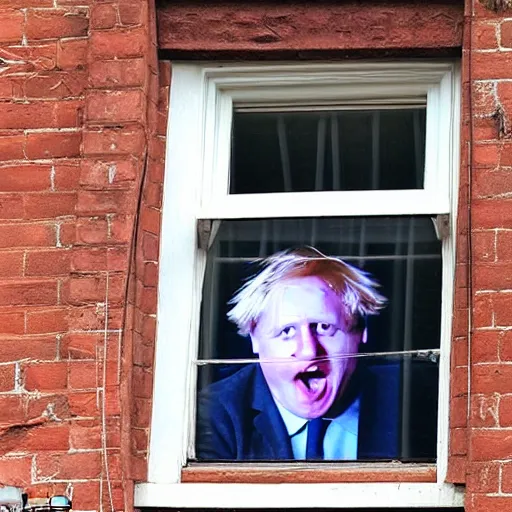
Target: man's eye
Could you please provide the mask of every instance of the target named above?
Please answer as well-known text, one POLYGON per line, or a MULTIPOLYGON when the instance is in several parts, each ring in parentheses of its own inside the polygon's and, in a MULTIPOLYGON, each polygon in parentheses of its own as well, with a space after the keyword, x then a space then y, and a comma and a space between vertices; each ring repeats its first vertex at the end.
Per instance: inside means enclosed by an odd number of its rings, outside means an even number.
POLYGON ((333 336, 336 331, 336 327, 334 325, 327 323, 320 323, 316 324, 316 333, 319 335, 333 336))
POLYGON ((288 326, 290 327, 286 327, 281 331, 280 336, 283 339, 288 339, 292 338, 295 334, 296 330, 293 326, 288 326))

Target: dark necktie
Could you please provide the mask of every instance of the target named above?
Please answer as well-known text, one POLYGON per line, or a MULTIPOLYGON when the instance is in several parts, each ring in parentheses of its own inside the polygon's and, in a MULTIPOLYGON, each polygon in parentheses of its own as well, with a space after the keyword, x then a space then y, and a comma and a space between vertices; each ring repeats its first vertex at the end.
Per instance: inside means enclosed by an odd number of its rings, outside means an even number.
POLYGON ((307 432, 306 455, 307 460, 323 459, 323 445, 324 437, 330 421, 320 418, 316 418, 308 422, 307 432))

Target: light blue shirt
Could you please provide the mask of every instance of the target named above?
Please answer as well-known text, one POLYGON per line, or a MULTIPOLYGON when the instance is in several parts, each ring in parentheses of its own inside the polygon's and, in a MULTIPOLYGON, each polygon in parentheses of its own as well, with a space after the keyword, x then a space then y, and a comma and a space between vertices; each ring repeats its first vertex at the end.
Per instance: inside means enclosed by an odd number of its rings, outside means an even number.
MULTIPOLYGON (((357 454, 358 429, 359 415, 359 399, 357 399, 349 408, 336 418, 331 419, 324 438, 323 447, 325 460, 357 460, 357 454)), ((277 407, 285 424, 291 442, 293 454, 296 460, 304 460, 306 456, 307 432, 307 426, 308 420, 297 416, 290 412, 276 401, 277 407)))

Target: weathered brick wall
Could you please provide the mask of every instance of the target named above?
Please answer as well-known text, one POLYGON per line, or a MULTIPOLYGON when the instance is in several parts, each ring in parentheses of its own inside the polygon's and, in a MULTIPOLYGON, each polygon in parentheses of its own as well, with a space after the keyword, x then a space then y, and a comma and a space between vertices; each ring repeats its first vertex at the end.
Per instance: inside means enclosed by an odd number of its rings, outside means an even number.
POLYGON ((0 200, 0 482, 23 487, 34 497, 66 492, 72 495, 76 510, 93 510, 112 506, 117 510, 131 509, 134 478, 144 479, 151 382, 152 346, 154 336, 158 218, 163 155, 161 131, 165 123, 158 111, 159 90, 153 1, 127 0, 96 2, 88 0, 0 0, 0 200))
MULTIPOLYGON (((463 197, 470 197, 469 225, 462 223, 460 228, 471 232, 471 265, 465 267, 472 287, 471 301, 470 378, 470 410, 466 432, 461 431, 459 447, 462 452, 463 439, 467 439, 467 493, 466 507, 468 511, 497 512, 512 509, 512 333, 512 169, 512 3, 507 1, 474 2, 468 2, 467 14, 469 23, 464 54, 464 94, 463 133, 464 137, 462 174, 464 190, 460 190, 463 197)), ((467 367, 461 374, 463 379, 467 374, 467 367)))

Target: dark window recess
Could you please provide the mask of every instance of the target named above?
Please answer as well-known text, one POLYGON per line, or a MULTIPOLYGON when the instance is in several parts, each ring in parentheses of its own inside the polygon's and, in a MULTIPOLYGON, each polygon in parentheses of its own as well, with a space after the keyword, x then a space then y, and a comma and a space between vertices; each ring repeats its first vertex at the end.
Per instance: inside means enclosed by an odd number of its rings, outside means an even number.
POLYGON ((235 111, 233 117, 233 138, 230 175, 230 194, 346 190, 398 190, 423 188, 424 178, 426 108, 395 108, 389 109, 294 112, 263 112, 235 111))

